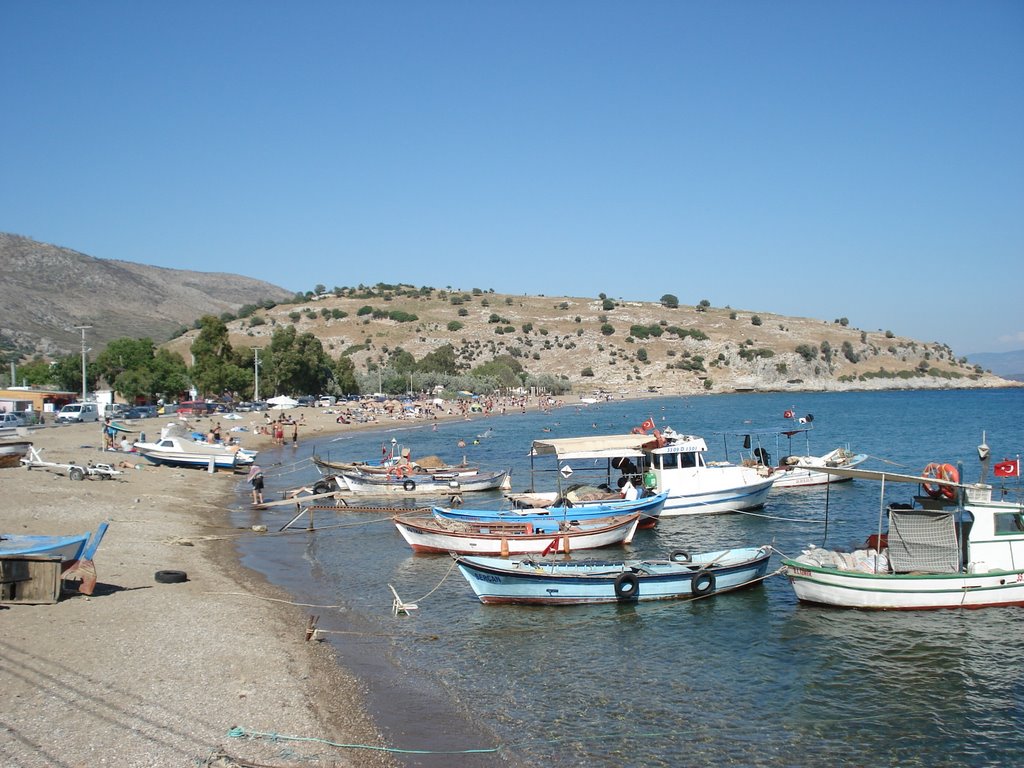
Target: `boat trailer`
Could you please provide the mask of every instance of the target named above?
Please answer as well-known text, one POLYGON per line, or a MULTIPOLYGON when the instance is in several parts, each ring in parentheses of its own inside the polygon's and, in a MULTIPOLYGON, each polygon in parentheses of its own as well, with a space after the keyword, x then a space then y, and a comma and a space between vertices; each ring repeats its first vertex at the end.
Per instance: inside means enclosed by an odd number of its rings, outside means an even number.
POLYGON ((29 456, 20 459, 20 463, 29 470, 36 469, 42 469, 67 476, 70 480, 79 481, 87 478, 112 479, 125 473, 117 469, 108 463, 97 463, 89 462, 85 464, 52 462, 43 460, 38 450, 33 447, 29 447, 29 456))

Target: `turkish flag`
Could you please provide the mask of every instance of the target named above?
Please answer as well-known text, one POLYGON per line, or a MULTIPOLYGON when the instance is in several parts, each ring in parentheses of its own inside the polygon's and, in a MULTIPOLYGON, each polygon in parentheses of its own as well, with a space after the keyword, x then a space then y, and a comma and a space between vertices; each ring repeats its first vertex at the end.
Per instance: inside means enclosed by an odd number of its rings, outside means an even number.
POLYGON ((993 473, 995 477, 1020 477, 1020 465, 1019 458, 1015 460, 1008 460, 994 464, 993 473))
POLYGON ((653 418, 649 418, 641 424, 640 429, 642 432, 646 433, 654 429, 655 429, 656 425, 653 418))

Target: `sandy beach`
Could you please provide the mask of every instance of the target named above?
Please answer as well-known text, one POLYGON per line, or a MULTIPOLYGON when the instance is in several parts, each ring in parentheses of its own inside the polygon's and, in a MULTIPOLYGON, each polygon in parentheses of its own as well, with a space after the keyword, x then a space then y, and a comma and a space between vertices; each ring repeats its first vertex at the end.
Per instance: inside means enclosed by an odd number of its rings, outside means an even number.
MULTIPOLYGON (((306 641, 307 617, 333 607, 294 604, 291 597, 239 563, 237 539, 261 534, 231 525, 231 508, 248 489, 244 474, 152 466, 137 455, 102 451, 101 423, 49 426, 29 431, 29 437, 46 461, 125 463, 121 476, 108 480, 89 478, 76 482, 56 471, 0 468, 0 491, 5 497, 0 534, 68 535, 93 530, 103 520, 110 526, 95 558, 97 584, 91 596, 80 594, 71 580, 56 605, 0 604, 0 688, 5 694, 0 701, 0 764, 7 766, 286 766, 290 765, 369 766, 396 765, 366 708, 361 683, 338 666, 330 644, 306 641), (189 579, 181 583, 158 583, 155 572, 164 570, 184 571, 189 579), (249 733, 293 735, 309 741, 238 737, 236 726, 249 733), (372 748, 334 747, 325 742, 372 748)), ((335 409, 301 408, 284 413, 300 420, 299 441, 349 430, 379 429, 405 422, 384 413, 367 422, 340 423, 335 409)), ((273 436, 256 432, 268 417, 254 412, 235 422, 216 417, 194 420, 196 428, 245 426, 245 431, 232 433, 245 448, 270 447, 273 436)), ((168 418, 139 421, 135 426, 154 436, 168 418)), ((459 411, 440 410, 425 417, 433 420, 464 419, 459 411)))
MULTIPOLYGON (((348 744, 384 745, 362 707, 359 686, 336 666, 329 644, 305 641, 306 618, 315 609, 289 604, 289 597, 239 565, 235 549, 236 537, 258 535, 231 527, 228 510, 246 476, 152 466, 135 456, 101 451, 100 424, 82 424, 31 430, 30 437, 47 461, 135 463, 117 479, 73 481, 58 473, 20 468, 0 469, 0 491, 5 497, 0 533, 65 535, 93 530, 104 519, 111 525, 96 555, 97 584, 92 597, 70 592, 52 605, 0 605, 0 689, 5 693, 0 702, 0 764, 7 766, 333 765, 392 765, 385 752, 330 747, 318 741, 281 741, 231 737, 236 725, 253 732, 278 733, 348 744), (169 584, 154 580, 157 570, 184 570, 189 581, 169 584)), ((325 429, 354 428, 336 424, 333 416, 303 408, 303 438, 325 429)), ((241 432, 242 446, 258 448, 263 437, 241 432)), ((141 427, 154 434, 163 421, 150 418, 141 427)))

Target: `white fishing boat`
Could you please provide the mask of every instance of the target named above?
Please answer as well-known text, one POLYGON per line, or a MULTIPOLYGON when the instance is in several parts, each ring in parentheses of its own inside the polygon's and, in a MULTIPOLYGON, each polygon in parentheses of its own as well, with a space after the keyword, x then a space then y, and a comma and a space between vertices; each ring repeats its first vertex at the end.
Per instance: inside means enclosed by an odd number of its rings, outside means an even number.
POLYGON ((557 463, 556 470, 564 480, 604 459, 604 467, 597 470, 606 473, 607 483, 623 487, 628 483, 659 493, 668 493, 661 517, 703 514, 716 514, 756 509, 764 505, 774 480, 764 477, 753 467, 711 463, 705 460, 707 445, 703 437, 681 434, 668 428, 652 435, 640 433, 542 440, 534 440, 531 452, 531 462, 539 456, 553 456, 557 463))
POLYGON ((823 470, 840 476, 877 481, 881 483, 878 530, 859 550, 844 552, 812 547, 797 557, 783 559, 784 569, 799 601, 842 607, 869 609, 929 609, 1024 605, 1024 505, 1019 501, 992 501, 992 486, 986 483, 989 450, 984 444, 978 448, 983 467, 979 483, 961 484, 958 470, 948 464, 930 465, 922 476, 836 467, 823 470), (916 485, 919 489, 911 504, 886 504, 885 487, 894 483, 916 485))
POLYGON ((866 454, 853 452, 849 447, 838 447, 823 455, 815 455, 811 452, 809 435, 813 428, 813 416, 808 414, 800 419, 797 426, 787 426, 777 429, 761 429, 724 433, 727 454, 729 450, 729 438, 742 438, 743 447, 740 453, 740 461, 744 466, 753 467, 763 476, 773 478, 773 488, 792 488, 850 481, 850 478, 822 471, 830 467, 856 467, 868 459, 866 454), (802 437, 804 444, 802 453, 793 450, 793 439, 802 437), (780 457, 775 464, 772 460, 773 456, 780 457))

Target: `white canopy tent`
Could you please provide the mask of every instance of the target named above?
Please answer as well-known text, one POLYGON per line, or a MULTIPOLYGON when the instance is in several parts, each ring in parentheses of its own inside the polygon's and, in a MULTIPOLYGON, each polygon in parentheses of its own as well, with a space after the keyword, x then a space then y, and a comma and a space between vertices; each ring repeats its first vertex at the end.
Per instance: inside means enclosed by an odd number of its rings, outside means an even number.
POLYGON ((280 410, 294 408, 298 406, 298 401, 287 396, 281 395, 267 400, 267 403, 274 409, 280 410))

